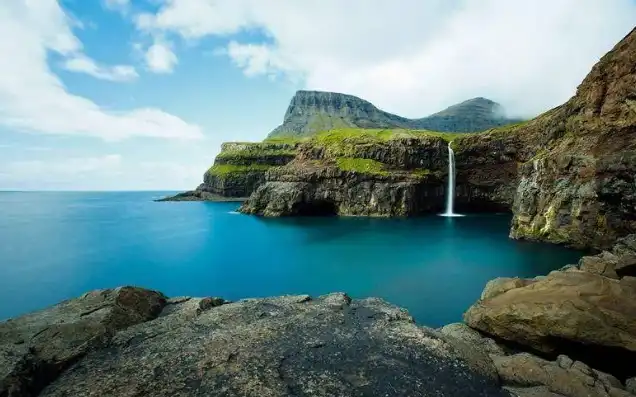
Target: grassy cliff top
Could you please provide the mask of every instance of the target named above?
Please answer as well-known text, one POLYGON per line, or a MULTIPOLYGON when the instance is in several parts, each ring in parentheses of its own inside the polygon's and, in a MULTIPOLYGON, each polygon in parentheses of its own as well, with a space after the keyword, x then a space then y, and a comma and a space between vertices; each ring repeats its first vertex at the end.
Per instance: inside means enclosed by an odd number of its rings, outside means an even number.
POLYGON ((456 138, 471 134, 465 133, 452 133, 423 130, 399 129, 373 129, 351 128, 335 129, 318 133, 314 139, 318 143, 333 143, 346 140, 354 140, 384 142, 395 139, 408 138, 417 138, 434 137, 443 139, 447 141, 451 141, 456 138))
POLYGON ((266 171, 272 167, 271 165, 256 164, 244 165, 222 164, 221 165, 217 164, 209 168, 207 172, 208 174, 221 177, 231 175, 229 174, 245 173, 257 171, 266 171))

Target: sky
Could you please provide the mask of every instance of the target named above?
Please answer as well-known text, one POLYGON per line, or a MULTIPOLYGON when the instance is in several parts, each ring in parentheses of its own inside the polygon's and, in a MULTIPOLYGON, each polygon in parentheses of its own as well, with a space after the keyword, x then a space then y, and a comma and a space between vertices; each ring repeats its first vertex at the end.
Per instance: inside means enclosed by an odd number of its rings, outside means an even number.
POLYGON ((594 64, 636 25, 636 0, 399 0, 4 0, 0 2, 0 125, 0 190, 183 190, 196 188, 224 141, 260 141, 281 122, 287 106, 296 89, 308 89, 341 92, 360 96, 384 110, 408 117, 422 117, 464 100, 483 95, 502 104, 510 116, 532 117, 567 100, 594 64))

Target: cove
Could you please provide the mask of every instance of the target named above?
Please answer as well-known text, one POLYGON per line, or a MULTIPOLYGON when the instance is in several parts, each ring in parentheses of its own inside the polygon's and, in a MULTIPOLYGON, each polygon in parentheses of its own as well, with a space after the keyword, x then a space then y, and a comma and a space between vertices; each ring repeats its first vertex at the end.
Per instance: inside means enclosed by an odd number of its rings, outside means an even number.
POLYGON ((236 214, 237 203, 156 203, 151 200, 170 194, 165 192, 119 192, 115 193, 0 193, 0 318, 5 319, 50 305, 93 289, 133 285, 159 290, 170 296, 220 296, 229 300, 290 294, 318 295, 342 290, 356 298, 376 296, 403 307, 420 323, 434 327, 461 320, 462 313, 477 299, 487 281, 502 276, 533 277, 577 261, 583 253, 557 246, 508 239, 510 216, 506 214, 473 215, 457 218, 431 216, 403 219, 347 218, 290 218, 268 219, 236 214))

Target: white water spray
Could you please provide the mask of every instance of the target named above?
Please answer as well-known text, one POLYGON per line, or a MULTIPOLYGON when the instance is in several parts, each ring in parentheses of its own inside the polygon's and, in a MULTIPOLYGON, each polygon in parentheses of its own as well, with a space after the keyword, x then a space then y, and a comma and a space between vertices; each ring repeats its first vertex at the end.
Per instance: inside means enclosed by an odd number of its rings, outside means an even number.
POLYGON ((463 215, 454 213, 455 182, 455 163, 454 152, 451 147, 451 142, 449 142, 448 147, 448 155, 449 159, 448 170, 448 177, 446 193, 446 206, 445 211, 441 216, 452 217, 463 216, 463 215))

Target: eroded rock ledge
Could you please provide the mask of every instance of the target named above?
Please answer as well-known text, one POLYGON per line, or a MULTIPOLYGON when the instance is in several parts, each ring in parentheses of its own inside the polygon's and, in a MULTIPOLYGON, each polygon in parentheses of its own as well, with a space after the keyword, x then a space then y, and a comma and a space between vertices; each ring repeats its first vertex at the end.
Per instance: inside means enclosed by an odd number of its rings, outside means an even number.
POLYGON ((344 294, 338 293, 313 299, 306 295, 244 300, 229 304, 218 298, 165 298, 161 293, 130 287, 96 291, 47 309, 0 324, 0 396, 235 396, 371 396, 400 395, 477 396, 492 397, 509 395, 499 387, 496 373, 487 356, 468 355, 469 348, 463 343, 452 340, 431 329, 417 326, 405 311, 378 299, 352 300, 344 294))

